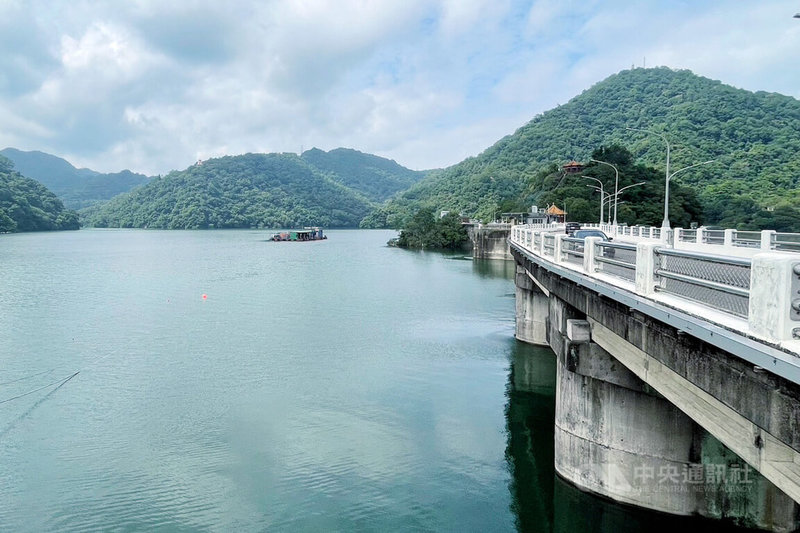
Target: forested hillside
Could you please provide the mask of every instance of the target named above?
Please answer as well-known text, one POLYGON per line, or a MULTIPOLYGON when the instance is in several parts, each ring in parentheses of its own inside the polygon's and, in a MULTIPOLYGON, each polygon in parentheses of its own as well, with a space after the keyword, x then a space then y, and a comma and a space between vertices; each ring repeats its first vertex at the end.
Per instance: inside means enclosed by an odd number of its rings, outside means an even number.
POLYGON ((11 232, 79 229, 77 212, 65 210, 63 203, 56 196, 40 183, 32 179, 25 177, 13 170, 13 162, 0 155, 0 233, 11 232))
POLYGON ((87 169, 78 169, 65 160, 56 156, 38 151, 23 151, 7 147, 0 152, 14 163, 14 167, 22 174, 40 182, 53 192, 71 209, 78 209, 104 202, 116 195, 128 191, 149 181, 147 176, 126 170, 115 173, 102 173, 87 169))
MULTIPOLYGON (((660 136, 625 129, 640 128, 664 134, 671 143, 671 171, 714 158, 715 163, 680 173, 671 185, 684 184, 695 188, 703 207, 705 222, 745 226, 757 220, 765 208, 789 215, 796 213, 800 203, 800 101, 778 94, 740 90, 686 71, 658 68, 626 70, 608 78, 563 105, 538 116, 479 155, 429 176, 371 214, 363 223, 364 227, 399 226, 420 207, 455 210, 487 220, 497 212, 528 209, 528 202, 544 205, 549 197, 574 205, 576 198, 546 190, 554 184, 541 180, 541 172, 575 159, 586 163, 594 149, 616 145, 629 149, 635 162, 662 171, 660 189, 653 184, 652 194, 662 194, 666 147, 660 136)), ((644 223, 630 212, 619 222, 644 223)))
POLYGON ((352 149, 338 148, 327 152, 314 148, 302 153, 302 159, 335 181, 360 192, 373 201, 382 202, 398 192, 405 190, 425 176, 427 172, 419 171, 413 171, 398 164, 394 161, 370 154, 366 154, 352 149))
POLYGON ((330 227, 355 227, 373 206, 364 196, 332 180, 305 162, 296 154, 247 154, 208 160, 184 170, 170 173, 128 193, 116 197, 106 204, 86 212, 85 221, 87 225, 99 227, 122 227, 184 229, 265 227, 271 228, 316 225, 330 227))
MULTIPOLYGON (((604 164, 589 162, 582 173, 568 174, 556 166, 546 167, 531 178, 520 196, 522 204, 557 205, 567 209, 570 221, 595 223, 600 221, 600 191, 596 189, 602 182, 605 195, 613 194, 617 181, 614 169, 604 164), (595 179, 589 179, 582 176, 590 176, 595 179)), ((595 150, 590 157, 614 165, 619 173, 618 187, 620 191, 617 218, 619 222, 634 221, 638 224, 660 226, 664 216, 664 173, 652 167, 634 161, 631 153, 622 147, 613 145, 595 150)), ((689 227, 692 222, 705 223, 702 205, 694 189, 673 181, 670 186, 670 222, 673 227, 689 227)), ((614 221, 614 203, 609 201, 603 208, 603 220, 610 223, 614 221)))

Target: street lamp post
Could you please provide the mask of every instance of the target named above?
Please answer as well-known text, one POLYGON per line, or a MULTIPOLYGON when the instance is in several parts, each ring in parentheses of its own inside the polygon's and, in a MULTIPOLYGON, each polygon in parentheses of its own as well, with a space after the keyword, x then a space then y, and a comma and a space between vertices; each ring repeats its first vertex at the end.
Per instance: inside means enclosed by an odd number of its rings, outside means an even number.
POLYGON ((661 137, 667 147, 665 178, 665 195, 664 218, 662 225, 662 232, 670 230, 669 213, 669 184, 672 178, 677 174, 686 170, 702 165, 714 162, 716 160, 711 160, 691 165, 680 169, 670 174, 670 145, 666 136, 660 133, 642 129, 634 128, 625 128, 629 130, 643 132, 661 137))
POLYGON ((666 159, 665 182, 665 197, 664 218, 662 222, 662 231, 670 229, 669 216, 669 182, 671 178, 670 171, 670 151, 671 147, 667 138, 664 134, 647 130, 635 128, 625 128, 629 130, 643 132, 658 136, 665 142, 667 148, 666 159))
POLYGON ((601 188, 593 185, 587 185, 587 187, 591 188, 601 193, 600 209, 601 213, 600 220, 600 224, 610 224, 610 218, 611 210, 610 206, 613 201, 613 194, 604 192, 601 188), (603 211, 605 205, 609 205, 608 214, 608 219, 604 221, 603 218, 603 211))
MULTIPOLYGON (((619 198, 623 192, 628 189, 633 187, 642 185, 647 182, 639 182, 634 184, 626 186, 620 189, 614 196, 615 216, 616 214, 616 209, 618 204, 623 202, 619 202, 619 198)), ((614 225, 616 226, 616 216, 614 225)))
MULTIPOLYGON (((590 159, 591 161, 599 163, 604 164, 613 168, 615 172, 615 191, 614 195, 616 199, 618 192, 619 173, 616 166, 607 162, 602 161, 594 159, 590 159)), ((614 208, 613 225, 616 226, 617 224, 617 205, 615 201, 614 208)))
MULTIPOLYGON (((715 162, 715 160, 710 160, 698 163, 684 167, 674 172, 668 176, 667 181, 667 187, 673 177, 679 173, 692 168, 703 165, 708 164, 715 162)), ((666 211, 667 214, 665 219, 667 223, 667 228, 669 228, 668 211, 666 211)))
POLYGON ((605 194, 604 195, 603 183, 599 179, 589 176, 584 175, 580 177, 593 180, 599 184, 599 188, 594 186, 588 186, 599 190, 601 194, 600 211, 600 224, 604 223, 603 222, 603 217, 605 194))

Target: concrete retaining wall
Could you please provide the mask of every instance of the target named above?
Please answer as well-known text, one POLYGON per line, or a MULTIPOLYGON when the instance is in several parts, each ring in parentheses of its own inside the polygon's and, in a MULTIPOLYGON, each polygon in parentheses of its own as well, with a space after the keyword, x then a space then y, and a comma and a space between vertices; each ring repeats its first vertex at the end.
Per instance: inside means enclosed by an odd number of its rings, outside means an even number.
POLYGON ((510 226, 507 228, 502 228, 484 227, 480 226, 474 228, 469 232, 473 242, 473 257, 477 259, 493 259, 512 260, 508 242, 510 235, 510 226))

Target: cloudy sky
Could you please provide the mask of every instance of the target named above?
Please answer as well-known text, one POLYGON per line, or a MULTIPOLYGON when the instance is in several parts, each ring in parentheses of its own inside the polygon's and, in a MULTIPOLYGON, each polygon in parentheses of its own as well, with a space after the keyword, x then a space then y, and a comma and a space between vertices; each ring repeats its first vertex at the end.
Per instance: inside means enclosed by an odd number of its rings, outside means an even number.
POLYGON ((133 170, 153 175, 187 167, 198 159, 250 152, 295 152, 315 146, 327 150, 341 146, 389 157, 413 169, 445 167, 477 154, 536 115, 564 102, 612 74, 635 65, 681 67, 741 88, 779 92, 800 98, 800 23, 800 0, 527 0, 214 0, 122 0, 116 1, 0 0, 0 146, 54 153, 77 165, 104 171, 133 170))

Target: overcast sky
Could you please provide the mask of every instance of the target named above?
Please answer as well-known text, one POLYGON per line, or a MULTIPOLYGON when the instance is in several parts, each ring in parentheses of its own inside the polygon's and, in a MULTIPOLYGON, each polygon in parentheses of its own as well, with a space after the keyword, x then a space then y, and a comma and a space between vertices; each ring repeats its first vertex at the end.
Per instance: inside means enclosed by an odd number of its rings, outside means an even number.
POLYGON ((479 153, 538 114, 565 102, 609 75, 635 65, 679 67, 745 89, 778 92, 800 98, 800 18, 800 0, 636 0, 532 0, 268 0, 251 2, 243 0, 52 1, 0 0, 0 146, 53 153, 77 165, 101 171, 133 170, 152 175, 185 168, 199 159, 250 152, 298 152, 315 146, 327 150, 342 146, 380 155, 415 169, 444 167, 479 153))

